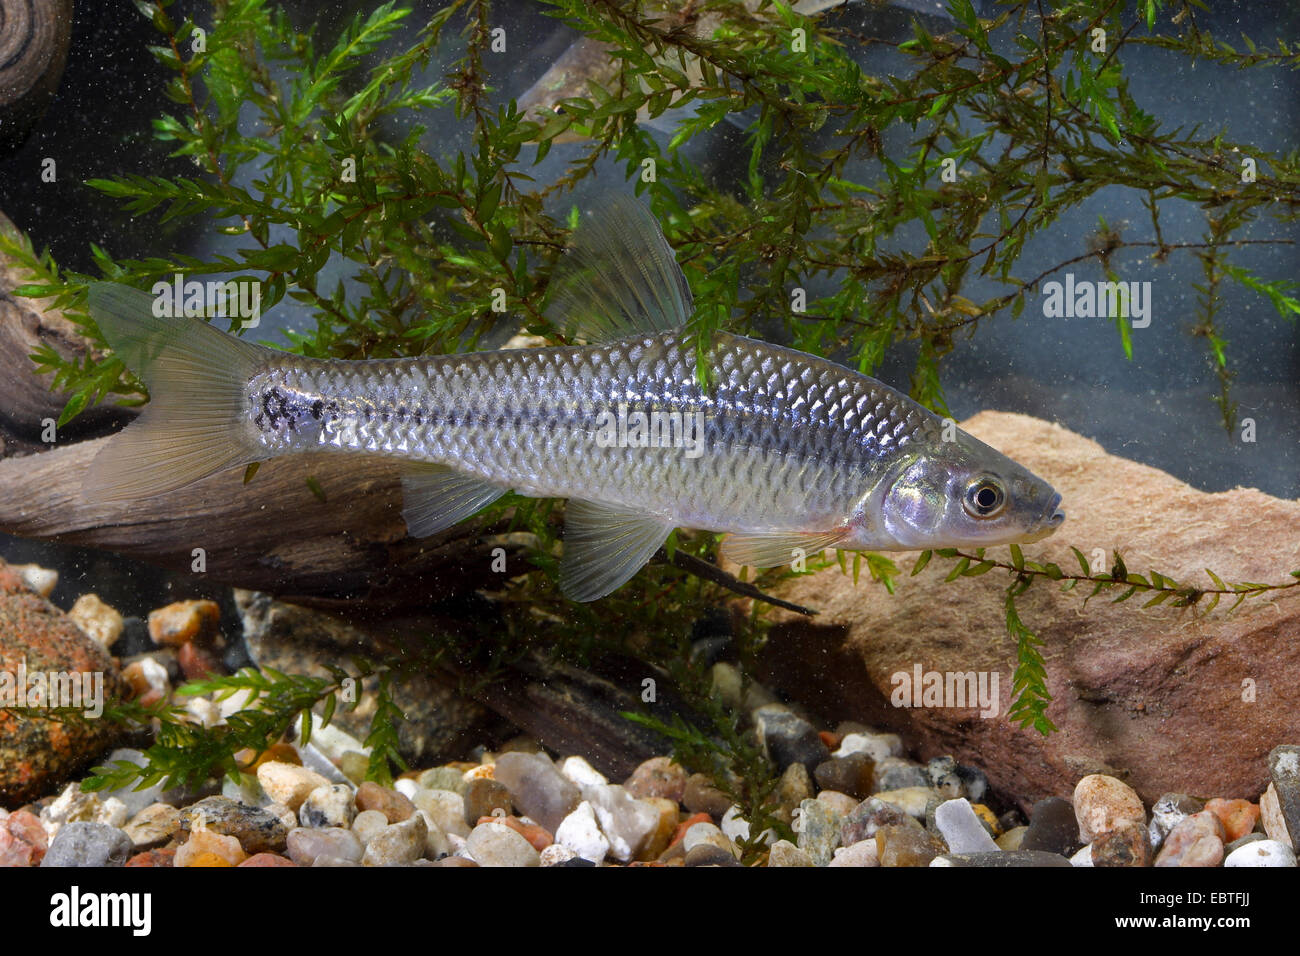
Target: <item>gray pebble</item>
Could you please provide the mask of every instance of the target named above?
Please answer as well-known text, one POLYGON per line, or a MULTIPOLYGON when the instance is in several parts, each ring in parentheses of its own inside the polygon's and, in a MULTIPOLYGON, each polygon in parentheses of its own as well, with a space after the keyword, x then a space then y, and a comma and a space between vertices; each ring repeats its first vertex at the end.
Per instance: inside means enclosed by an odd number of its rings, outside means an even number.
POLYGON ((416 813, 401 822, 387 825, 368 841, 362 859, 364 865, 374 866, 408 865, 423 856, 427 845, 427 826, 423 815, 416 813))
POLYGON ((834 850, 840 845, 843 816, 835 812, 824 802, 813 799, 807 799, 801 802, 798 823, 798 847, 806 852, 816 866, 826 866, 833 858, 834 850))
POLYGON ((702 843, 695 846, 685 854, 685 866, 689 867, 704 866, 719 866, 736 867, 742 864, 726 849, 712 844, 702 843))
POLYGON ((103 824, 78 821, 64 824, 58 831, 40 865, 44 867, 122 867, 135 850, 131 840, 121 829, 103 824))
POLYGON ((829 758, 830 752, 811 723, 797 716, 782 705, 772 704, 757 709, 754 714, 759 741, 768 757, 781 772, 795 762, 802 763, 810 773, 821 763, 829 758))
POLYGON ((235 837, 245 852, 251 855, 261 852, 281 853, 286 846, 287 828, 273 812, 233 801, 223 796, 212 796, 199 801, 181 810, 181 831, 188 834, 198 822, 218 834, 235 837))
POLYGON ((1279 745, 1269 752, 1268 764, 1279 807, 1293 845, 1300 845, 1300 745, 1279 745))
POLYGON ((289 831, 287 839, 287 856, 301 866, 324 865, 316 863, 320 858, 337 859, 357 863, 361 861, 364 850, 361 840, 350 830, 332 827, 313 828, 303 827, 289 831))
POLYGON ((881 800, 876 797, 871 797, 861 803, 841 821, 841 845, 850 846, 867 839, 873 838, 881 826, 889 825, 908 826, 919 829, 920 825, 914 818, 895 805, 881 800))
POLYGON ((1078 824, 1073 806, 1069 801, 1058 797, 1049 797, 1035 803, 1031 811, 1028 828, 1021 843, 1021 851, 1041 851, 1066 856, 1073 854, 1081 845, 1078 836, 1078 824))
POLYGON ((581 795, 577 787, 562 775, 551 760, 543 754, 512 752, 500 756, 495 765, 494 778, 508 789, 518 810, 536 821, 552 833, 581 800, 581 795))
POLYGON ((983 853, 942 855, 931 862, 930 866, 985 867, 1071 867, 1070 861, 1062 855, 1039 851, 1014 850, 983 853))

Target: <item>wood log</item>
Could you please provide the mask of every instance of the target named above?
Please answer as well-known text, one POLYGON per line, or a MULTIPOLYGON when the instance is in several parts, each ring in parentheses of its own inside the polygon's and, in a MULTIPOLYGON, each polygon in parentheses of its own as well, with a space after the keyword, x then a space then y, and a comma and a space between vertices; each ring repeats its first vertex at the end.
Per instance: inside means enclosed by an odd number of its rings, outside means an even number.
MULTIPOLYGON (((92 352, 92 346, 74 323, 45 301, 13 296, 10 290, 33 279, 7 259, 0 257, 0 428, 0 458, 46 450, 50 446, 41 439, 47 420, 57 420, 67 402, 68 394, 51 391, 51 373, 39 374, 29 356, 41 345, 49 346, 66 359, 77 362, 92 352)), ((112 404, 102 404, 89 408, 58 432, 61 442, 101 436, 117 430, 135 417, 137 410, 112 404)), ((0 212, 0 231, 12 238, 20 235, 16 227, 0 212)))
POLYGON ((520 568, 519 549, 509 542, 485 537, 494 530, 470 520, 429 539, 410 538, 400 512, 400 478, 396 463, 380 459, 321 454, 295 456, 264 463, 254 480, 245 486, 241 469, 226 472, 170 493, 130 502, 103 502, 82 494, 81 477, 107 438, 78 443, 39 454, 0 461, 0 532, 110 550, 171 569, 203 573, 216 582, 272 593, 291 601, 322 607, 360 606, 362 610, 384 613, 436 603, 500 580, 490 571, 492 546, 505 546, 509 566, 520 568), (323 502, 307 484, 314 477, 325 497, 323 502))
POLYGON ((66 61, 71 36, 72 0, 0 0, 0 152, 8 152, 20 146, 43 115, 57 89, 66 61))

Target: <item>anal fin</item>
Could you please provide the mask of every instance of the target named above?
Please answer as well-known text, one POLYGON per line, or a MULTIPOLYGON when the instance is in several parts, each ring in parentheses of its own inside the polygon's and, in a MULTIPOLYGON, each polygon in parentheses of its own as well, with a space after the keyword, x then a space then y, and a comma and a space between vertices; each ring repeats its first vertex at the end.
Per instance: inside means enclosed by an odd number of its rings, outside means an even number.
POLYGON ((801 554, 805 557, 817 554, 829 547, 834 547, 848 536, 848 529, 836 529, 828 532, 774 532, 732 533, 725 538, 720 549, 722 556, 736 564, 757 568, 775 567, 793 563, 801 554))
POLYGON ((663 543, 675 526, 673 521, 624 507, 570 499, 567 506, 563 556, 560 569, 560 588, 570 600, 578 602, 592 601, 608 595, 635 575, 663 543))
POLYGON ((505 494, 508 489, 439 464, 418 463, 405 466, 401 480, 404 500, 403 516, 412 537, 428 537, 462 521, 505 494))

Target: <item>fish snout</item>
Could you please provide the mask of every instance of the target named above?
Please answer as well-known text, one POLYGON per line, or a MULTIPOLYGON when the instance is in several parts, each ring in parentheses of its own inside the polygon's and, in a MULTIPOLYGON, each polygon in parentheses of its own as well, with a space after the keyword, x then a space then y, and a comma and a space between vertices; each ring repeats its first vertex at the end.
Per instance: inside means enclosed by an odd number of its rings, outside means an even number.
POLYGON ((1048 514, 1043 526, 1053 529, 1059 527, 1064 521, 1066 517, 1065 513, 1059 506, 1062 500, 1061 496, 1058 492, 1054 496, 1046 510, 1048 514))

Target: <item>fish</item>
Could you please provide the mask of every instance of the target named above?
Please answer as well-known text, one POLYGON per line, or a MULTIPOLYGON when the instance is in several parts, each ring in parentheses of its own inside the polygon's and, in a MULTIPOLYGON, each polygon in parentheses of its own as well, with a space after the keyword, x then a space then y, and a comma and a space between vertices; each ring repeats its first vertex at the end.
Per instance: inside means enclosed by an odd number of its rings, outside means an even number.
POLYGON ((689 328, 694 306, 690 285, 653 213, 638 199, 618 195, 587 211, 552 271, 545 316, 577 344, 377 360, 333 360, 306 357, 247 342, 196 318, 156 317, 151 294, 109 281, 89 285, 88 310, 112 349, 147 385, 151 398, 141 415, 97 454, 83 480, 83 494, 111 501, 139 499, 184 487, 219 471, 309 450, 382 457, 402 462, 403 515, 412 536, 425 537, 453 526, 511 490, 523 496, 567 499, 559 580, 562 593, 577 603, 601 599, 634 577, 678 527, 725 534, 720 553, 738 564, 761 568, 793 563, 828 549, 890 551, 1032 542, 1053 532, 1065 518, 1059 493, 1032 472, 886 384, 821 357, 744 336, 718 331, 701 343, 689 328), (697 375, 697 345, 702 346, 707 377, 697 375))
MULTIPOLYGON (((621 68, 616 46, 591 37, 581 37, 572 43, 516 101, 518 109, 525 119, 544 126, 555 115, 563 113, 565 99, 589 98, 592 83, 610 90, 617 85, 621 68)), ((683 28, 697 38, 709 38, 724 21, 721 13, 699 8, 694 0, 651 0, 642 7, 646 15, 657 15, 657 28, 668 34, 683 28)), ((692 117, 703 105, 703 101, 693 100, 680 106, 671 106, 658 116, 651 117, 645 106, 638 113, 638 123, 671 135, 683 121, 692 117)), ((889 6, 952 21, 944 0, 868 0, 872 6, 889 6)), ((663 62, 675 69, 683 69, 691 87, 698 87, 704 78, 697 56, 685 52, 679 59, 676 55, 667 56, 663 62)), ((795 12, 808 16, 816 16, 854 0, 798 0, 790 5, 795 12)), ((780 24, 773 7, 762 0, 743 0, 744 7, 753 17, 770 20, 775 30, 780 24)), ((557 134, 553 142, 566 143, 582 141, 585 137, 571 126, 557 134)), ((728 119, 740 126, 748 125, 749 118, 729 112, 728 119)))

